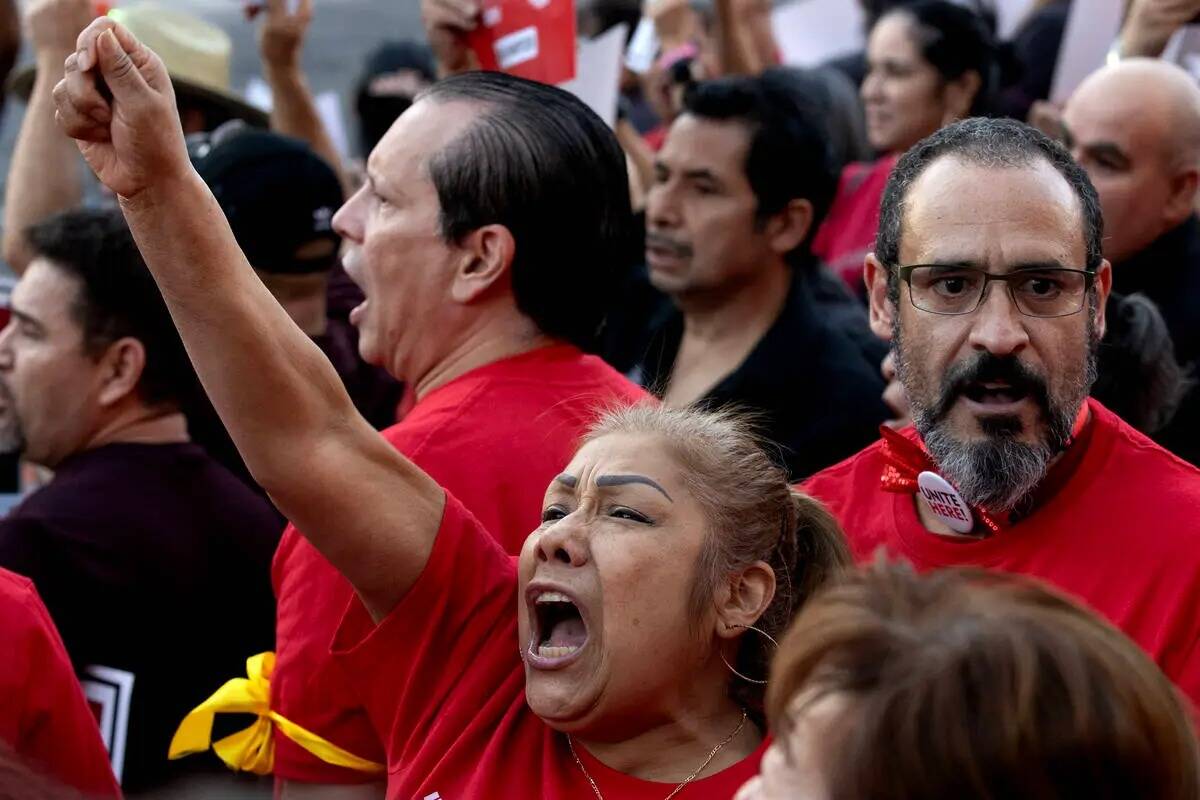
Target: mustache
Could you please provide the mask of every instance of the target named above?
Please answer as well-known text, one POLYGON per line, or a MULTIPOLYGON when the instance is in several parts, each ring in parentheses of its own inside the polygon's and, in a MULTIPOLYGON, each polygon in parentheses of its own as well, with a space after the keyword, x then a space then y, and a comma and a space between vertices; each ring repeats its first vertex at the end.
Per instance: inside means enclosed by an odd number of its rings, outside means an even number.
POLYGON ((691 258, 694 252, 691 245, 681 242, 675 240, 662 234, 651 231, 647 231, 645 241, 646 247, 664 250, 679 258, 691 258))
POLYGON ((953 365, 947 372, 943 380, 940 396, 933 410, 935 420, 943 419, 950 411, 953 405, 969 386, 976 383, 995 382, 1006 383, 1015 391, 1028 395, 1048 417, 1051 411, 1049 391, 1045 378, 1015 356, 998 356, 984 350, 976 356, 953 365))

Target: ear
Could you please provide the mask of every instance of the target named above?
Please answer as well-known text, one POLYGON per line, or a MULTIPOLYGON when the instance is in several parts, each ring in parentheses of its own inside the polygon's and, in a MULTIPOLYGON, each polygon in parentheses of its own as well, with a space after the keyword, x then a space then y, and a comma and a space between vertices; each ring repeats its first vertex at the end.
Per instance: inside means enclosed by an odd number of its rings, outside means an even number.
POLYGON ((1106 330, 1106 307, 1112 286, 1112 269, 1110 264, 1107 260, 1103 260, 1097 270, 1094 281, 1098 295, 1098 305, 1095 324, 1095 334, 1098 340, 1104 337, 1106 330))
POLYGON ((812 226, 814 213, 812 203, 805 199, 793 199, 779 212, 770 218, 767 224, 767 231, 772 250, 779 255, 784 255, 796 249, 804 241, 812 226))
POLYGON ((1194 168, 1189 168, 1179 172, 1172 178, 1170 187, 1171 191, 1164 209, 1164 219, 1169 227, 1173 228, 1184 221, 1194 210, 1197 199, 1197 191, 1200 186, 1200 171, 1194 168))
POLYGON ((510 231, 504 225, 490 224, 481 227, 468 234, 459 245, 463 253, 454 275, 450 294, 457 303, 467 304, 475 302, 495 287, 511 281, 511 267, 515 254, 515 241, 510 231))
POLYGON ((974 99, 982 84, 981 74, 971 69, 956 79, 946 83, 943 89, 943 98, 945 110, 943 123, 948 124, 968 116, 974 99))
POLYGON ((873 333, 886 341, 891 341, 895 317, 897 310, 894 304, 888 296, 888 284, 889 268, 882 264, 872 252, 866 256, 864 267, 864 279, 868 293, 870 326, 873 333))
POLYGON ((139 340, 131 337, 124 337, 109 345, 99 362, 101 383, 98 399, 102 406, 113 406, 135 392, 145 367, 146 359, 145 348, 139 340))
POLYGON ((724 639, 736 639, 745 633, 745 628, 754 625, 770 605, 776 591, 776 577, 773 569, 764 561, 760 560, 744 568, 737 574, 730 576, 726 584, 721 587, 714 599, 717 607, 716 632, 717 636, 724 639))

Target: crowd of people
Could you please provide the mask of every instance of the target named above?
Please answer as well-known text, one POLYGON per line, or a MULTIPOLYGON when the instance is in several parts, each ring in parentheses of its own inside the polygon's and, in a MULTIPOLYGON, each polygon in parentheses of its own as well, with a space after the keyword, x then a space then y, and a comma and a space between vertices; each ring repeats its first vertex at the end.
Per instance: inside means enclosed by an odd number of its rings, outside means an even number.
POLYGON ((479 0, 421 0, 426 41, 391 41, 367 54, 355 96, 361 159, 337 150, 300 64, 314 0, 270 0, 251 8, 273 110, 263 113, 229 90, 226 33, 175 9, 130 3, 99 17, 91 0, 0 0, 0 73, 12 68, 22 29, 34 55, 7 83, 27 103, 4 191, 3 259, 18 277, 0 336, 0 449, 27 463, 25 496, 0 522, 0 799, 51 798, 699 798, 748 800, 1066 797, 1200 799, 1200 84, 1163 55, 1168 39, 1200 14, 1200 0, 1131 0, 1109 58, 1060 105, 1047 100, 1072 0, 1036 0, 1009 42, 987 0, 863 0, 865 50, 806 70, 780 64, 767 0, 578 0, 580 34, 651 24, 659 49, 648 71, 622 70, 615 126, 563 89, 480 68, 473 47, 484 10, 479 0))

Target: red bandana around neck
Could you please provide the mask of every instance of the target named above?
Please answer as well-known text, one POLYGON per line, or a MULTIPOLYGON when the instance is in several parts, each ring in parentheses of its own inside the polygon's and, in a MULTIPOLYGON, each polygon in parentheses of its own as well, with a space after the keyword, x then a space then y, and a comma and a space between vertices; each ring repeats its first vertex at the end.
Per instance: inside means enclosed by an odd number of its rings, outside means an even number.
MULTIPOLYGON (((883 455, 885 463, 881 478, 881 487, 884 491, 903 494, 915 494, 920 491, 919 476, 926 471, 941 476, 937 466, 920 441, 914 441, 888 426, 880 426, 880 432, 884 442, 883 455)), ((1084 435, 1090 416, 1087 401, 1082 404, 1073 426, 1072 432, 1063 455, 1048 473, 1037 492, 1038 498, 1045 498, 1063 485, 1073 472, 1085 448, 1075 446, 1084 435)), ((981 537, 993 536, 1012 523, 1008 513, 993 513, 972 504, 969 508, 974 517, 986 530, 981 537)))

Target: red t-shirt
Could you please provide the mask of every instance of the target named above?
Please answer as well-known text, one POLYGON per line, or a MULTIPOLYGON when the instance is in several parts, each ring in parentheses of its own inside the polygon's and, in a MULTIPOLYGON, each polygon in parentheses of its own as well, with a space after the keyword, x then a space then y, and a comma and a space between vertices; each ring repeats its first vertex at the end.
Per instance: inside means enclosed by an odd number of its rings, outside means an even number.
MULTIPOLYGON (((592 788, 571 756, 565 736, 546 726, 527 706, 524 696, 524 673, 518 645, 516 564, 450 494, 430 560, 415 585, 381 624, 374 626, 358 598, 353 598, 333 643, 334 655, 356 687, 377 730, 386 732, 389 760, 388 800, 439 797, 443 800, 465 800, 469 798, 582 799, 592 797, 592 788)), ((575 749, 605 796, 625 800, 663 800, 676 785, 639 780, 607 768, 577 745, 575 749)), ((680 797, 694 799, 729 800, 743 782, 756 773, 765 745, 749 757, 719 773, 689 784, 680 797)))
MULTIPOLYGON (((644 401, 646 393, 600 360, 569 346, 552 346, 489 364, 443 385, 422 398, 400 423, 382 433, 389 442, 461 500, 509 553, 517 554, 528 534, 538 527, 546 487, 569 461, 582 435, 603 407, 644 401)), ((284 716, 358 756, 382 763, 386 759, 381 743, 329 655, 329 643, 353 592, 348 582, 290 525, 282 537, 272 569, 277 598, 276 665, 272 680, 272 707, 284 716)), ((275 775, 282 778, 315 783, 351 783, 376 780, 370 775, 326 764, 276 732, 275 775)))
MULTIPOLYGON (((952 539, 928 531, 918 518, 912 495, 885 492, 879 485, 884 464, 879 443, 806 481, 803 488, 826 503, 846 530, 857 559, 868 560, 878 548, 910 561, 920 570, 959 565, 971 565, 1040 578, 1076 597, 1110 620, 1147 651, 1161 668, 1195 702, 1200 700, 1200 471, 1154 444, 1094 400, 1089 400, 1091 432, 1077 446, 1087 447, 1065 484, 1025 519, 985 540, 952 539)), ((903 433, 916 441, 914 428, 903 433)))
POLYGON ((33 769, 93 797, 121 797, 95 718, 87 703, 58 632, 30 580, 0 568, 0 639, 6 652, 0 662, 0 737, 33 769))
POLYGON ((864 296, 863 270, 865 255, 873 250, 880 220, 880 205, 887 181, 900 155, 889 155, 872 162, 850 163, 843 169, 835 198, 813 242, 813 251, 829 270, 840 276, 857 296, 864 296))

